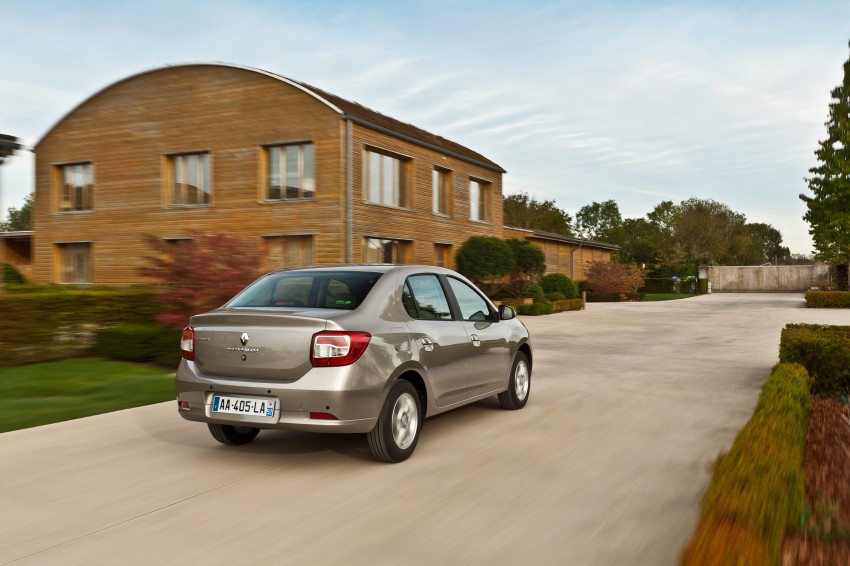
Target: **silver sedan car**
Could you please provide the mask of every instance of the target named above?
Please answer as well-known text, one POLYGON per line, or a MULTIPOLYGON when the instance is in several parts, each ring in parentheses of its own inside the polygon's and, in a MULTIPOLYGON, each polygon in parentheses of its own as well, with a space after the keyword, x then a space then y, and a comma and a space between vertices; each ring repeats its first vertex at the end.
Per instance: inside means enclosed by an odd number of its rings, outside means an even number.
POLYGON ((407 459, 415 449, 424 419, 496 394, 502 407, 519 410, 529 401, 532 355, 529 333, 510 306, 495 307, 469 280, 451 270, 429 266, 376 265, 298 269, 268 274, 253 283, 220 309, 192 317, 181 339, 182 358, 176 377, 179 414, 187 420, 206 422, 213 437, 224 444, 237 445, 252 441, 261 429, 285 429, 316 432, 366 433, 371 454, 380 461, 397 462, 407 459))

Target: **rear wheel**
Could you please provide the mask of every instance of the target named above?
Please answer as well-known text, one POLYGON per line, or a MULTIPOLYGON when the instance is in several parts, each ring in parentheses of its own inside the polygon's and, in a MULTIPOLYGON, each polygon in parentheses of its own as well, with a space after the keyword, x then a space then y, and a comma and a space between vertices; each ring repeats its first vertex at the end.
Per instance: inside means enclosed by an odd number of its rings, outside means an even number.
POLYGON ((247 427, 214 423, 208 423, 208 427, 211 434, 215 439, 223 444, 230 445, 241 445, 249 443, 259 434, 260 429, 256 428, 247 427))
POLYGON ((520 409, 526 405, 530 391, 530 387, 531 373, 527 358, 523 352, 517 352, 511 371, 508 387, 506 391, 498 395, 499 402, 502 408, 512 410, 520 409))
POLYGON ((393 385, 382 409, 377 423, 373 430, 367 434, 370 450, 374 458, 380 461, 394 463, 406 460, 413 452, 417 444, 423 419, 419 395, 414 386, 406 380, 399 380, 393 385))

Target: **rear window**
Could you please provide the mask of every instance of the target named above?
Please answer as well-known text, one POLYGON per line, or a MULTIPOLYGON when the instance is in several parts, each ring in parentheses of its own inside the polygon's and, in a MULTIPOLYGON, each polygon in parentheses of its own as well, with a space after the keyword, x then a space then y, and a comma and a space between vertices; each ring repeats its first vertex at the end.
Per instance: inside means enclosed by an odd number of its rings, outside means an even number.
POLYGON ((262 278, 249 286, 226 305, 229 308, 274 307, 317 308, 352 310, 361 304, 382 274, 373 272, 308 272, 301 271, 276 273, 262 278))

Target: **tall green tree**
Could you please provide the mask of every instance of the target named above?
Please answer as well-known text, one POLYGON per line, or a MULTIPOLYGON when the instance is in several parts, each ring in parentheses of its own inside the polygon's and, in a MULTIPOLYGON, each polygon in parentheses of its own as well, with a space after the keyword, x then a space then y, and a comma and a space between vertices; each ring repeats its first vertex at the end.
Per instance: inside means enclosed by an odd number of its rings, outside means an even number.
POLYGON ((846 264, 850 256, 850 58, 843 65, 844 74, 842 83, 831 91, 832 100, 829 105, 829 116, 826 124, 827 138, 819 143, 819 147, 815 152, 818 164, 809 170, 811 175, 806 180, 812 196, 801 193, 800 197, 806 204, 808 209, 803 217, 808 223, 818 257, 833 264, 846 264))
POLYGON ((614 200, 608 200, 601 203, 594 202, 581 208, 576 215, 576 228, 580 237, 603 242, 616 243, 621 235, 623 220, 617 204, 614 200))
POLYGON ((569 214, 556 206, 554 200, 539 201, 524 191, 514 195, 508 195, 503 200, 503 223, 507 226, 519 228, 538 230, 572 237, 572 219, 569 214))
POLYGON ((32 230, 32 211, 34 199, 34 195, 32 193, 25 198, 24 204, 20 210, 13 207, 8 209, 7 221, 0 224, 0 231, 27 231, 32 230))

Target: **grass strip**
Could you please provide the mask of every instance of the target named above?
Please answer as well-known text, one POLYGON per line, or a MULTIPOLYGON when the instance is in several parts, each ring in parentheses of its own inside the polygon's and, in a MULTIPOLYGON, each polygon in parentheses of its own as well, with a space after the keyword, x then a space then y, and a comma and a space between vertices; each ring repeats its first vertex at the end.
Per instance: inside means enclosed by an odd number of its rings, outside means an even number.
POLYGON ((63 361, 0 369, 0 432, 6 432, 171 400, 175 398, 174 375, 161 368, 143 365, 94 359, 71 359, 63 361))

